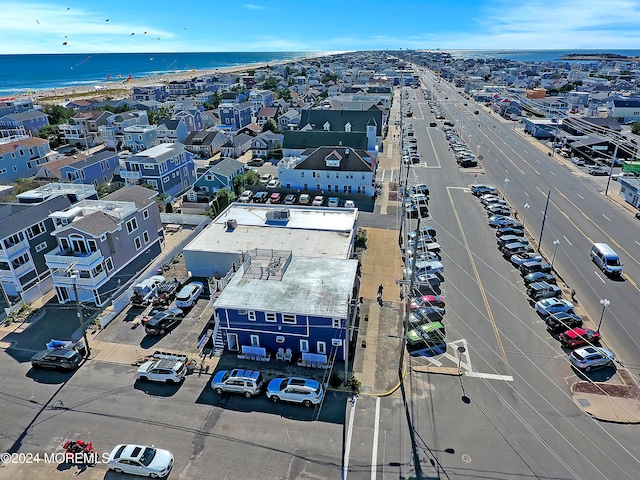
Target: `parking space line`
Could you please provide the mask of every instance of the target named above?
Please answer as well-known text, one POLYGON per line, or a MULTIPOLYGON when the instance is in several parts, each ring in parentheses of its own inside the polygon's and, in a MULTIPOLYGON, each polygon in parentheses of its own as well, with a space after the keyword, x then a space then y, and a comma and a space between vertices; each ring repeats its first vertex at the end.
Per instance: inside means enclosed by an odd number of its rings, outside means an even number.
POLYGON ((371 480, 375 480, 377 472, 378 443, 379 432, 380 410, 380 397, 376 397, 375 417, 374 422, 373 449, 372 447, 371 475, 371 480))
POLYGON ((351 400, 351 413, 347 432, 347 436, 345 444, 343 463, 342 480, 346 480, 348 471, 350 450, 352 437, 354 420, 356 409, 357 397, 353 396, 351 400))

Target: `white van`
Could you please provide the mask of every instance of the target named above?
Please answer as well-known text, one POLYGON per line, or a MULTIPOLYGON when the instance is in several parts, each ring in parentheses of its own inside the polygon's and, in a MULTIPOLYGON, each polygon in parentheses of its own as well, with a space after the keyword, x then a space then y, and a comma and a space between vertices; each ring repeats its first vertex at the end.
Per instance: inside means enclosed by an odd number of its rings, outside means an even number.
POLYGON ((592 259, 605 274, 613 276, 620 276, 622 272, 622 265, 617 254, 608 244, 602 243, 594 243, 590 253, 592 259))

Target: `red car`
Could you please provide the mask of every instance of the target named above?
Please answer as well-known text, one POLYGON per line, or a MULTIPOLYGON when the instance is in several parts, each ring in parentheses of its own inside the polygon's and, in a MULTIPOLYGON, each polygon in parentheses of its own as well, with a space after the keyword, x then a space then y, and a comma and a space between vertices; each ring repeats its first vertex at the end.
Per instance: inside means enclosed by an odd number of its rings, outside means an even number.
POLYGON ((413 298, 410 301, 409 307, 411 311, 413 311, 419 308, 426 307, 437 306, 435 307, 445 308, 445 301, 441 296, 437 295, 424 295, 424 296, 413 298))
POLYGON ((577 327, 566 331, 559 335, 559 339, 563 345, 569 348, 575 348, 587 345, 599 344, 600 338, 600 333, 594 330, 577 327))
POLYGON ((275 192, 270 195, 270 203, 274 204, 278 204, 282 202, 283 198, 281 193, 275 192))

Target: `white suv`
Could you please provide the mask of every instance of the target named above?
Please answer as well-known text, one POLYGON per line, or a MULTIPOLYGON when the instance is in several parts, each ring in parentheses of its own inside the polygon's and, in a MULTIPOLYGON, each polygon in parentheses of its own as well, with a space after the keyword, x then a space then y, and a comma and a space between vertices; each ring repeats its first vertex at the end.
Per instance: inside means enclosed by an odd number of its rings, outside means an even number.
POLYGON ((200 282, 193 282, 183 287, 182 288, 176 297, 175 302, 176 307, 183 308, 188 308, 193 306, 204 289, 204 285, 200 282))
POLYGON ((320 383, 315 380, 293 377, 287 378, 276 378, 270 381, 268 385, 266 394, 268 399, 274 402, 285 401, 295 403, 300 403, 305 406, 308 407, 321 403, 324 395, 324 391, 320 383))
POLYGON ((212 389, 218 394, 221 395, 225 392, 238 393, 242 394, 247 398, 260 394, 264 384, 262 375, 259 371, 255 371, 240 369, 235 369, 231 370, 223 370, 216 373, 213 378, 211 384, 212 389))
POLYGON ((144 363, 138 368, 137 375, 137 379, 141 381, 148 381, 163 382, 169 384, 182 383, 186 374, 186 364, 188 360, 187 356, 175 355, 156 355, 154 359, 144 363))

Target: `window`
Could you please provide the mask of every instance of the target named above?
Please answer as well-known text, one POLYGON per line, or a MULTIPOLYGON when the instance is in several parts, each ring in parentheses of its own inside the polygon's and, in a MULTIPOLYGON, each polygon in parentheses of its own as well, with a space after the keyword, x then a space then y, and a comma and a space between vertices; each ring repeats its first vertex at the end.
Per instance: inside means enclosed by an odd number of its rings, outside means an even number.
POLYGON ((253 347, 259 347, 260 345, 259 339, 259 335, 250 335, 250 345, 253 347))
POLYGON ((104 234, 99 237, 101 242, 105 242, 107 238, 105 234, 104 234))
POLYGON ((70 246, 69 247, 69 242, 67 238, 60 238, 60 246, 62 250, 69 250, 70 246))
POLYGON ((110 272, 114 269, 113 262, 111 258, 107 258, 105 261, 105 265, 108 272, 110 272))
POLYGON ((89 249, 89 251, 94 252, 98 251, 97 243, 96 241, 92 239, 88 239, 87 242, 89 249))
POLYGON ((342 324, 341 319, 337 319, 336 318, 332 319, 332 324, 333 328, 342 328, 342 324))
POLYGON ((154 166, 151 164, 143 164, 143 168, 146 169, 154 169, 154 166))
POLYGON ((42 242, 35 247, 35 251, 38 252, 42 251, 43 250, 47 247, 47 243, 46 242, 42 242))
POLYGON ((283 336, 276 336, 275 339, 276 343, 284 343, 285 341, 285 337, 283 336))
POLYGON ((320 354, 326 355, 326 342, 318 341, 317 344, 317 353, 320 354))
POLYGON ((139 236, 137 236, 136 238, 135 236, 134 242, 136 250, 140 250, 142 246, 141 241, 139 236))
POLYGON ((149 212, 148 210, 144 210, 143 213, 143 217, 145 220, 149 218, 149 212))
POLYGON ((282 317, 282 322, 286 324, 296 324, 296 316, 292 314, 283 314, 282 317))
POLYGON ((130 234, 138 228, 137 224, 137 220, 136 218, 132 218, 131 220, 126 223, 127 231, 130 234))
POLYGON ((342 339, 338 339, 334 338, 332 340, 332 346, 339 347, 343 346, 342 345, 342 339))
POLYGON ((248 320, 252 321, 256 321, 256 315, 255 311, 248 311, 248 320))
POLYGON ((269 313, 265 313, 265 321, 268 322, 276 322, 276 314, 271 312, 272 313, 267 312, 269 313))
POLYGON ((163 178, 163 183, 167 183, 169 181, 169 177, 167 176, 163 178))
POLYGON ((143 240, 145 244, 148 243, 149 243, 149 235, 148 231, 144 231, 143 234, 143 240))
POLYGON ((308 340, 304 339, 301 339, 300 342, 300 351, 303 352, 308 352, 309 350, 309 344, 308 340))
POLYGON ((45 222, 40 222, 34 225, 33 225, 27 229, 27 235, 29 239, 31 239, 38 235, 39 235, 46 232, 45 222))

